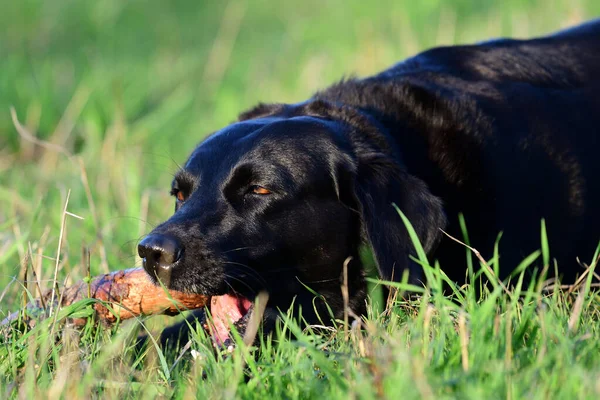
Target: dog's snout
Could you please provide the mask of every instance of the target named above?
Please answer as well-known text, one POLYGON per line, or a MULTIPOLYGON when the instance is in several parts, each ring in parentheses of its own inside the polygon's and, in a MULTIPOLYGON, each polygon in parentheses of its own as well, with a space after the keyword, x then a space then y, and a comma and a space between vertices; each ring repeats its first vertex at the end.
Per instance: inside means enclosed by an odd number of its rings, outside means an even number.
POLYGON ((174 265, 181 257, 183 250, 181 243, 173 236, 161 234, 152 234, 145 237, 138 245, 138 253, 143 261, 143 267, 150 275, 158 277, 164 284, 168 285, 170 278, 170 272, 174 265))

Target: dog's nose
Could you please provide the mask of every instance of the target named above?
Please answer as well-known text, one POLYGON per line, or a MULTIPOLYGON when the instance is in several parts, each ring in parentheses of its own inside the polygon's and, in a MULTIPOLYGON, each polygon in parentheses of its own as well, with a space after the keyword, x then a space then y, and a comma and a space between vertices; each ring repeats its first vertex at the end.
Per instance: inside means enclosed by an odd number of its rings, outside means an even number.
POLYGON ((170 280, 170 275, 173 265, 180 259, 183 252, 182 246, 178 239, 169 235, 157 234, 152 234, 145 237, 138 245, 138 253, 143 261, 143 267, 150 275, 158 277, 167 286, 170 280))

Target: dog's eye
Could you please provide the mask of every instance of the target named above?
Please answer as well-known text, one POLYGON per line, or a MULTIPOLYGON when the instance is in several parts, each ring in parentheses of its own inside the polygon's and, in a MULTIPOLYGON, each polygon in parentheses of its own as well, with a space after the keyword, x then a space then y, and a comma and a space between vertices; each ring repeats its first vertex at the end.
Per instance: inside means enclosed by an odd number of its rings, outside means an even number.
POLYGON ((267 195, 271 194, 271 191, 261 186, 257 185, 253 185, 250 189, 252 193, 259 195, 267 195))
POLYGON ((178 202, 183 202, 185 201, 185 197, 183 192, 180 190, 176 188, 172 188, 170 194, 176 198, 178 202))

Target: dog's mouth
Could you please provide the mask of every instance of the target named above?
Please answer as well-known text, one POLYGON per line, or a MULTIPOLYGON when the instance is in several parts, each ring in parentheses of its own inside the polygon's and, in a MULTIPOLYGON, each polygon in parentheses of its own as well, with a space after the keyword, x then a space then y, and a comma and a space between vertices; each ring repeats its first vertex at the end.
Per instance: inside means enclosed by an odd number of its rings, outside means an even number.
POLYGON ((220 346, 228 344, 231 339, 231 326, 234 326, 239 333, 243 335, 251 314, 253 306, 252 302, 246 298, 238 295, 228 294, 224 295, 211 297, 210 305, 211 321, 208 322, 208 329, 216 345, 220 346))

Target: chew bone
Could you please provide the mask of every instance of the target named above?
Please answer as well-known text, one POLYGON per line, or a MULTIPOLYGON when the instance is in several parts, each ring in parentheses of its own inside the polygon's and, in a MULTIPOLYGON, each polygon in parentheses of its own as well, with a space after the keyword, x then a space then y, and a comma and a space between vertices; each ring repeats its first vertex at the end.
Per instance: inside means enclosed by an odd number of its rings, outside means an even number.
MULTIPOLYGON (((118 319, 127 319, 135 316, 165 313, 170 314, 176 314, 180 311, 204 307, 208 302, 209 296, 191 294, 165 289, 159 285, 155 285, 145 271, 141 267, 114 272, 93 278, 89 284, 81 280, 72 286, 63 289, 55 301, 54 308, 60 300, 60 306, 67 306, 85 298, 91 297, 108 303, 112 309, 112 313, 101 301, 93 305, 95 313, 100 320, 108 324, 114 323, 118 319)), ((27 310, 43 310, 48 308, 52 297, 51 291, 45 293, 42 297, 27 305, 27 310)), ((18 312, 10 315, 1 322, 1 326, 5 325, 18 318, 18 312)), ((85 324, 86 320, 82 318, 72 319, 72 324, 79 325, 85 324)))

